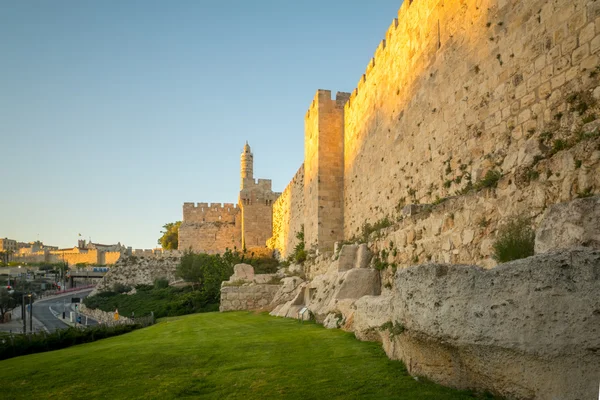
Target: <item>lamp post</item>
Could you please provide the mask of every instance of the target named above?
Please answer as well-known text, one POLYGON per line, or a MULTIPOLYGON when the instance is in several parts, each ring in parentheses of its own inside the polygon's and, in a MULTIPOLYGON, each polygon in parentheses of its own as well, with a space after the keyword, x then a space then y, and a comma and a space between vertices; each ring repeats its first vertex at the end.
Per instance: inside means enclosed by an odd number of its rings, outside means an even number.
POLYGON ((23 334, 26 334, 27 324, 25 305, 25 295, 23 295, 22 298, 22 310, 23 330, 23 334))
POLYGON ((29 295, 30 307, 29 312, 30 310, 30 332, 33 333, 33 296, 31 292, 29 295))

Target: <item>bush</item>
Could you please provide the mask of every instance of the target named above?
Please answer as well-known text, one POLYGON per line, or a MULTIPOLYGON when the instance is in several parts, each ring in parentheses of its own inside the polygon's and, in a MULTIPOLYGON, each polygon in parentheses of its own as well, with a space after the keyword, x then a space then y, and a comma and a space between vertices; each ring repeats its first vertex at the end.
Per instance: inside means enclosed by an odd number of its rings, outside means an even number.
POLYGON ((57 330, 51 333, 41 332, 24 335, 21 334, 4 336, 0 340, 0 360, 6 359, 23 355, 31 354, 61 349, 79 344, 91 342, 101 339, 123 334, 141 328, 142 324, 130 324, 126 325, 107 326, 101 325, 84 329, 71 327, 63 330, 57 330))
POLYGON ((132 288, 130 286, 120 283, 114 283, 112 288, 113 290, 113 292, 121 294, 122 293, 126 293, 130 291, 131 291, 132 288))
POLYGON ((528 257, 534 255, 534 248, 535 234, 527 219, 522 217, 515 217, 505 225, 499 229, 497 238, 493 246, 493 258, 500 263, 528 257))
POLYGON ((154 280, 154 288, 159 289, 163 289, 168 287, 169 286, 169 282, 168 279, 163 278, 159 278, 154 280))

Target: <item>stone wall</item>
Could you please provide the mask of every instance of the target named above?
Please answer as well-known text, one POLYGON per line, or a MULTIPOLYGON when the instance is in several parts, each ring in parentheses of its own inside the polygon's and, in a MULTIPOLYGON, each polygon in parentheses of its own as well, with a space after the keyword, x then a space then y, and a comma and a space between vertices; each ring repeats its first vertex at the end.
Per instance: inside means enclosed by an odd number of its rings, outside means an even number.
POLYGON ((107 272, 91 294, 92 295, 100 292, 112 290, 114 284, 118 283, 133 287, 140 284, 147 284, 152 285, 156 279, 166 279, 173 282, 179 279, 175 276, 176 269, 179 264, 181 257, 181 252, 177 251, 166 251, 164 252, 159 252, 149 256, 124 256, 107 272))
POLYGON ((221 298, 219 310, 222 312, 227 311, 254 310, 267 309, 281 285, 271 284, 266 284, 248 283, 238 286, 225 286, 221 288, 221 298))
POLYGON ((191 249, 192 251, 212 254, 224 252, 226 248, 232 249, 236 248, 241 250, 241 225, 239 222, 241 218, 236 218, 237 223, 219 222, 199 222, 201 223, 183 221, 179 229, 179 242, 178 249, 185 250, 191 249))
POLYGON ((268 242, 268 247, 274 249, 278 250, 280 257, 287 258, 292 252, 298 241, 295 235, 301 231, 304 219, 304 165, 302 165, 296 173, 294 177, 274 204, 273 207, 273 235, 268 242))
POLYGON ((538 224, 545 210, 553 204, 579 196, 581 182, 600 189, 600 177, 595 171, 600 170, 600 137, 592 140, 584 141, 567 150, 562 151, 546 159, 539 161, 533 169, 521 169, 500 179, 498 187, 453 197, 437 205, 414 205, 405 209, 398 217, 394 216, 392 226, 372 235, 370 241, 373 250, 386 263, 400 267, 429 262, 476 264, 485 267, 493 267, 497 263, 491 258, 492 246, 498 227, 510 219, 520 215, 530 218, 534 226, 538 224), (534 171, 539 175, 534 181, 527 178, 534 171), (579 160, 582 164, 577 168, 575 160, 579 160))
MULTIPOLYGON (((600 5, 593 0, 512 2, 501 0, 479 0, 470 3, 424 0, 404 3, 344 108, 342 128, 326 122, 331 132, 325 134, 318 124, 328 116, 321 104, 332 104, 327 91, 319 90, 305 118, 305 160, 304 192, 303 213, 291 213, 291 203, 282 200, 274 214, 299 215, 290 225, 305 225, 306 246, 331 251, 330 239, 337 236, 329 216, 339 222, 336 196, 343 193, 344 240, 358 239, 366 225, 381 222, 403 225, 397 241, 408 243, 390 263, 406 264, 424 260, 455 261, 495 265, 489 258, 489 237, 510 217, 521 214, 538 221, 545 208, 555 203, 600 192, 598 130, 599 98, 600 5), (320 169, 327 170, 318 155, 326 146, 332 161, 342 152, 344 161, 343 188, 336 193, 319 190, 320 169), (439 204, 447 199, 451 200, 431 213, 431 220, 424 225, 423 216, 407 220, 400 210, 411 204, 439 204), (323 137, 333 138, 342 133, 344 144, 324 144, 323 137), (498 190, 478 190, 486 186, 496 187, 496 178, 498 190)), ((271 245, 285 255, 294 239, 290 233, 280 228, 275 231, 271 245)), ((328 176, 339 176, 332 168, 328 176)))
MULTIPOLYGON (((345 238, 353 237, 366 221, 371 223, 395 214, 396 207, 411 203, 430 203, 457 193, 471 182, 479 181, 490 169, 513 177, 520 169, 536 168, 534 156, 545 157, 575 137, 584 116, 591 120, 600 76, 597 72, 600 35, 599 4, 592 0, 511 2, 503 0, 480 0, 472 2, 450 2, 438 0, 425 0, 404 3, 345 108, 345 157, 344 192, 345 238)), ((565 180, 560 169, 549 170, 553 182, 564 201, 589 188, 597 193, 600 188, 589 173, 579 179, 565 180)), ((516 188, 506 182, 506 195, 516 188)), ((532 203, 523 203, 520 210, 527 210, 532 203)), ((539 202, 550 203, 553 199, 547 198, 539 202)))
POLYGON ((234 273, 228 281, 222 282, 221 287, 220 306, 219 310, 222 312, 228 311, 272 309, 269 306, 281 286, 280 281, 281 277, 278 277, 274 274, 254 274, 254 268, 248 264, 238 264, 234 266, 234 273))
POLYGON ((15 254, 12 261, 28 263, 38 263, 42 262, 51 263, 61 263, 66 262, 71 266, 81 263, 93 265, 111 265, 121 258, 121 252, 105 251, 94 249, 84 249, 75 248, 63 250, 45 250, 34 252, 26 252, 15 254))

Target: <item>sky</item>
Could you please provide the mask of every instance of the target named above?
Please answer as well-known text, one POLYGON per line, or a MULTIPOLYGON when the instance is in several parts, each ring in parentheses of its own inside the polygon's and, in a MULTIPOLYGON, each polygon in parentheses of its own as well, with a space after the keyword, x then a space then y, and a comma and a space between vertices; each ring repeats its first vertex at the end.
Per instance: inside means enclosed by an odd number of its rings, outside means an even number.
POLYGON ((79 238, 110 244, 119 242, 134 248, 155 248, 164 223, 181 220, 183 202, 236 203, 239 189, 240 154, 247 139, 254 154, 254 178, 272 179, 274 191, 283 191, 303 161, 304 116, 318 88, 351 93, 400 7, 402 0, 253 0, 126 0, 20 1, 0 0, 0 169, 0 236, 27 242, 36 240, 62 247, 75 247, 79 238))

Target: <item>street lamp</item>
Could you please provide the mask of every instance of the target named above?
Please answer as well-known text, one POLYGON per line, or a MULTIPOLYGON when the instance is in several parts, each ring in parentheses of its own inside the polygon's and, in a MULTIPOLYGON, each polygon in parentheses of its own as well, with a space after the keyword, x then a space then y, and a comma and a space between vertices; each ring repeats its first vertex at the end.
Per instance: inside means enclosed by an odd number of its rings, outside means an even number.
POLYGON ((30 310, 29 308, 30 324, 30 332, 33 332, 32 321, 32 308, 33 298, 31 293, 22 296, 22 309, 23 329, 23 333, 26 334, 27 328, 27 320, 26 307, 26 303, 25 299, 29 297, 30 310))

